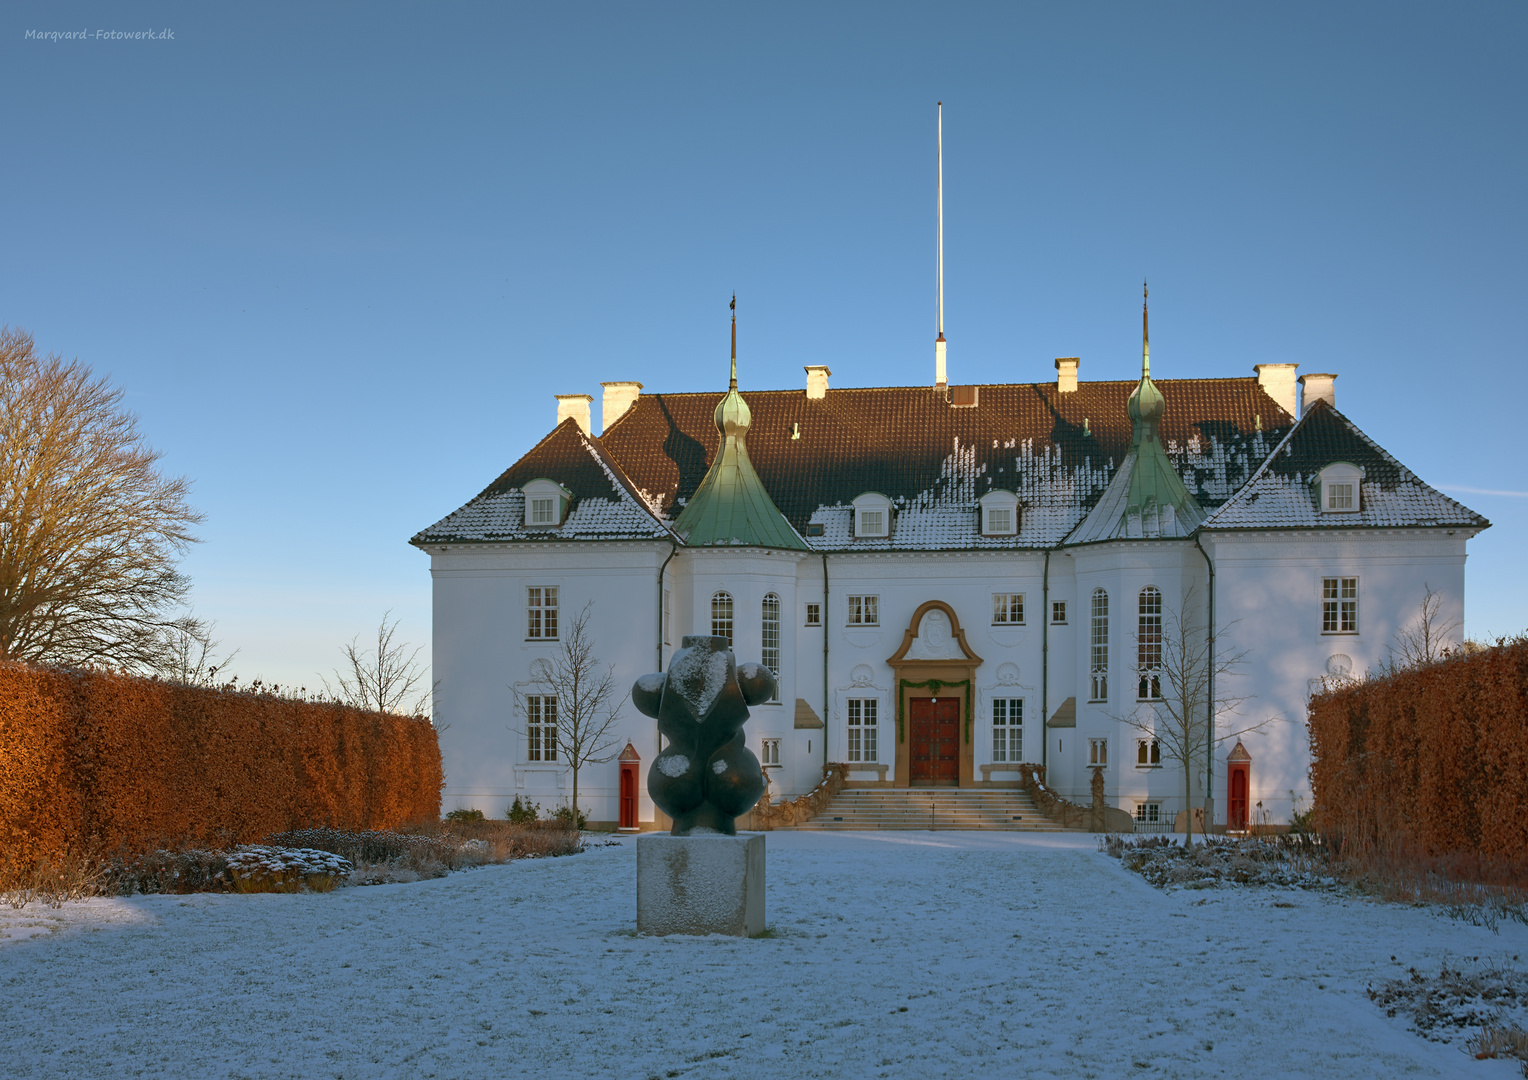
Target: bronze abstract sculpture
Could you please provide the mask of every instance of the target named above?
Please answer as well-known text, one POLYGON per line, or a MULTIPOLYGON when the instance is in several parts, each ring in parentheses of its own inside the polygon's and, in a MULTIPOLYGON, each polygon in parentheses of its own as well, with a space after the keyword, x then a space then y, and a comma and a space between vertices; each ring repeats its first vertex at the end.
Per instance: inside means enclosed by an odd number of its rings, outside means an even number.
POLYGON ((746 747, 742 728, 749 715, 747 706, 769 701, 776 692, 776 677, 761 664, 737 665, 726 637, 685 636, 667 671, 640 677, 632 689, 632 699, 639 711, 658 720, 659 731, 670 742, 655 759, 648 773, 648 791, 657 806, 672 818, 672 836, 687 836, 697 832, 736 835, 735 819, 754 807, 766 788, 758 758, 746 747))

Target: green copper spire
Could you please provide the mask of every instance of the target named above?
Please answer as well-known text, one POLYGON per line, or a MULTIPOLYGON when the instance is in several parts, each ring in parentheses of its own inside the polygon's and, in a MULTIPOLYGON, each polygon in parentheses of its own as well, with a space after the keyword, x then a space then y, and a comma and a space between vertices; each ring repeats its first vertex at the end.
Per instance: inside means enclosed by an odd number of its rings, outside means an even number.
POLYGON ((1204 519, 1204 512, 1187 490, 1160 441, 1158 427, 1165 411, 1165 399, 1150 378, 1148 292, 1143 284, 1143 342, 1141 379, 1126 403, 1133 429, 1131 447, 1101 498, 1069 539, 1075 543, 1132 537, 1178 537, 1190 535, 1204 519))
POLYGON ((745 439, 751 425, 751 413, 737 386, 735 295, 732 302, 732 352, 729 390, 715 409, 713 417, 722 439, 716 458, 696 491, 673 525, 688 546, 751 546, 806 550, 807 546, 776 507, 749 460, 745 439))

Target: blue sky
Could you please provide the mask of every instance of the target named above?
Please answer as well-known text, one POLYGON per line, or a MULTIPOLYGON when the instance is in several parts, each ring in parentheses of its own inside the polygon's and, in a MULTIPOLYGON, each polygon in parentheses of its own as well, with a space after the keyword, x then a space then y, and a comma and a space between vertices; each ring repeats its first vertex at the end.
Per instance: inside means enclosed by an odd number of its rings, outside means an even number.
POLYGON ((1264 361, 1338 372, 1337 405, 1408 466, 1495 522, 1471 547, 1466 632, 1483 637, 1528 628, 1528 572, 1521 557, 1528 491, 1517 438, 1527 403, 1528 185, 1528 6, 1403 4, 689 4, 260 6, 12 4, 0 11, 0 107, 13 156, 0 181, 7 218, 0 270, 0 319, 113 377, 171 470, 193 478, 204 538, 186 560, 198 613, 216 620, 243 676, 307 685, 390 608, 412 642, 429 642, 429 573, 407 537, 469 499, 551 427, 555 393, 598 393, 600 381, 640 379, 650 391, 721 389, 727 357, 727 299, 738 292, 742 387, 804 386, 803 364, 830 364, 835 387, 932 381, 935 101, 945 101, 946 321, 952 382, 1052 380, 1054 356, 1081 355, 1083 378, 1126 378, 1139 362, 1139 282, 1152 279, 1154 372, 1164 377, 1242 375, 1264 361), (102 40, 96 30, 173 30, 173 41, 102 40), (87 31, 86 41, 28 40, 27 31, 87 31))

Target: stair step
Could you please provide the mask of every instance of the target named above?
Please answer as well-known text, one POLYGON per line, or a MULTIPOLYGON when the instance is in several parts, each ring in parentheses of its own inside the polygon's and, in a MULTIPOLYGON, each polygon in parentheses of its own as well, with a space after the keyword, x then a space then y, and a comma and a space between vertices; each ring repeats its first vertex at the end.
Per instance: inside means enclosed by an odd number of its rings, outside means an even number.
POLYGON ((1062 828, 1042 815, 1024 791, 1011 789, 924 788, 920 789, 851 788, 842 790, 821 813, 794 828, 809 830, 881 830, 1082 831, 1062 828))

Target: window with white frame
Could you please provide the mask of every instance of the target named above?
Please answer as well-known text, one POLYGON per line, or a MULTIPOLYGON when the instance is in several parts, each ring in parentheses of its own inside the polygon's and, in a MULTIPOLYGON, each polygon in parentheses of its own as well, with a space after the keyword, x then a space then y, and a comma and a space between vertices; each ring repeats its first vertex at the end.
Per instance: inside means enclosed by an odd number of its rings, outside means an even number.
POLYGON ((848 720, 847 724, 848 762, 878 762, 878 724, 878 700, 873 698, 852 698, 847 701, 848 720))
POLYGON ((761 765, 765 767, 780 766, 780 754, 781 738, 764 738, 761 742, 761 765))
POLYGON ((1108 763, 1108 738, 1094 738, 1089 740, 1089 756, 1088 763, 1089 767, 1104 768, 1108 763))
POLYGON ((856 538, 884 538, 889 536, 891 521, 891 503, 887 497, 875 492, 867 492, 853 500, 854 534, 856 538))
POLYGON ((527 760, 531 762, 556 762, 558 753, 557 726, 557 698, 552 695, 526 695, 525 701, 527 748, 527 760))
POLYGON ((663 625, 663 641, 665 645, 671 644, 671 593, 666 590, 663 595, 663 609, 662 613, 663 625))
POLYGON ((1156 824, 1161 822, 1161 807, 1159 802, 1139 802, 1135 803, 1135 820, 1140 823, 1147 824, 1156 824))
POLYGON ((725 638, 730 648, 733 643, 734 619, 734 605, 732 596, 727 591, 719 591, 711 598, 711 635, 725 638))
POLYGON ((1091 688, 1091 701, 1106 701, 1108 696, 1109 638, 1108 594, 1103 588, 1093 590, 1091 599, 1090 656, 1091 688))
POLYGON ((1318 497, 1320 511, 1330 514, 1357 513, 1361 508, 1361 486, 1364 470, 1348 462, 1338 462, 1329 465, 1318 474, 1318 497))
POLYGON ((878 595, 848 595, 847 600, 847 626, 879 626, 878 595))
POLYGON ((560 526, 571 498, 571 492, 555 481, 545 478, 538 478, 526 483, 522 489, 524 497, 524 522, 527 527, 545 529, 560 526))
POLYGON ((1019 513, 1017 497, 1012 491, 994 490, 983 495, 979 500, 980 530, 984 536, 1011 536, 1017 534, 1019 525, 1019 513))
POLYGON ((804 625, 809 626, 821 626, 821 607, 820 603, 810 602, 805 605, 805 614, 804 625))
POLYGON ((762 664, 776 676, 775 691, 770 701, 779 701, 780 657, 781 653, 780 599, 775 593, 769 593, 764 597, 762 607, 762 664))
POLYGON ((531 525, 549 525, 555 522, 556 500, 552 497, 538 497, 530 500, 531 508, 531 525))
POLYGON ((1327 634, 1358 634, 1358 577, 1333 577, 1322 579, 1322 633, 1327 634))
POLYGON ((1160 767, 1161 763, 1160 745, 1157 739, 1153 737, 1137 738, 1137 768, 1143 768, 1160 767))
POLYGON ((1139 680, 1137 696, 1139 700, 1161 700, 1161 672, 1163 653, 1163 612, 1161 591, 1153 586, 1147 586, 1139 593, 1137 642, 1138 652, 1137 668, 1139 680))
POLYGON ((558 586, 532 586, 527 589, 527 639, 538 640, 555 640, 558 636, 558 586))
POLYGON ((992 763, 1018 763, 1023 761, 1022 748, 1022 698, 994 698, 992 702, 992 732, 993 736, 992 763))
POLYGON ((992 625, 996 626, 1007 625, 1023 625, 1025 620, 1024 605, 1024 593, 994 593, 992 625))
POLYGON ((1065 601, 1052 601, 1051 621, 1053 625, 1064 625, 1067 621, 1067 605, 1065 601))

